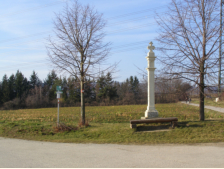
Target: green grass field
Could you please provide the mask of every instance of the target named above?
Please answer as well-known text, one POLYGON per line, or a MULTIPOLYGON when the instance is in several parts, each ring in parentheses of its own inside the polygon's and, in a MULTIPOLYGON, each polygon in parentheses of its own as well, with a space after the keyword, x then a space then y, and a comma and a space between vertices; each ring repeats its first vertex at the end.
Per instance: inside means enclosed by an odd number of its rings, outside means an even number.
MULTIPOLYGON (((56 142, 92 143, 109 143, 132 144, 146 144, 169 143, 194 143, 217 142, 224 142, 224 114, 209 110, 204 111, 206 120, 202 122, 199 121, 198 107, 177 103, 175 104, 156 104, 156 108, 158 111, 160 117, 177 117, 179 126, 172 130, 169 123, 144 125, 139 125, 138 129, 130 129, 130 120, 139 119, 143 116, 146 109, 146 105, 111 106, 86 107, 86 118, 91 126, 85 127, 81 127, 77 130, 73 131, 58 132, 53 128, 56 126, 57 112, 57 108, 32 109, 10 110, 2 110, 0 114, 0 136, 5 137, 56 142), (153 128, 158 129, 159 127, 167 130, 158 132, 153 132, 148 130, 153 128)), ((69 107, 67 108, 60 108, 60 122, 61 122, 67 125, 78 126, 80 115, 80 107, 69 107)))

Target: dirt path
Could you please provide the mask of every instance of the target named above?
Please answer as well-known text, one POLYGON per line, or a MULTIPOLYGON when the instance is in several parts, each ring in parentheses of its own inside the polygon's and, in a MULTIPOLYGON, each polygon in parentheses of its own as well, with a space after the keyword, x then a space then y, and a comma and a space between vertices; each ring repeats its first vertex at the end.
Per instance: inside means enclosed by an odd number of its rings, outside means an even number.
POLYGON ((91 167, 98 168, 102 167, 117 168, 115 167, 124 168, 135 167, 140 168, 145 167, 149 168, 163 167, 169 168, 178 167, 178 168, 182 167, 189 168, 198 167, 202 168, 209 167, 209 168, 224 167, 224 143, 210 144, 180 145, 127 145, 105 144, 84 144, 62 143, 57 143, 34 141, 29 141, 16 139, 0 138, 0 167, 7 168, 25 168, 29 167, 40 168, 68 168, 66 167, 74 168, 78 167, 79 168, 83 167, 87 168, 91 167))
MULTIPOLYGON (((206 109, 208 109, 216 111, 223 113, 224 113, 224 108, 211 106, 205 106, 206 109)), ((199 107, 199 104, 190 103, 190 104, 185 102, 185 101, 180 102, 186 104, 199 107)))

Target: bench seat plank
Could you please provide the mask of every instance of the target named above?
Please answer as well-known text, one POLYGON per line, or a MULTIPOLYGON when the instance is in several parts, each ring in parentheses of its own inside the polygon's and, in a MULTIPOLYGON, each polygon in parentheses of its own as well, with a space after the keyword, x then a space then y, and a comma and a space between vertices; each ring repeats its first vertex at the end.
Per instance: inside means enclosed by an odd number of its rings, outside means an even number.
POLYGON ((174 117, 169 117, 171 118, 157 118, 149 119, 135 120, 131 120, 130 122, 131 124, 135 124, 150 123, 158 123, 162 122, 160 123, 167 122, 178 121, 178 118, 174 117))

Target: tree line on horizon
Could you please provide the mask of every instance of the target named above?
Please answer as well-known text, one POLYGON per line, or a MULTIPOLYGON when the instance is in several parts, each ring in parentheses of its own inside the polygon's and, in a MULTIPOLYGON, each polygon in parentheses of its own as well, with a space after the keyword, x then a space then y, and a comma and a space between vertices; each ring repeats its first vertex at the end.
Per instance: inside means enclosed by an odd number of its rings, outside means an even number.
MULTIPOLYGON (((35 71, 32 72, 29 79, 28 79, 18 70, 15 75, 13 74, 9 77, 6 75, 4 75, 0 84, 0 105, 2 109, 34 108, 49 107, 53 107, 57 106, 56 91, 56 86, 62 86, 62 92, 60 100, 60 106, 64 107, 75 106, 80 106, 80 84, 79 80, 74 77, 59 77, 53 69, 42 82, 35 71)), ((85 103, 86 106, 96 106, 119 105, 142 104, 147 104, 147 83, 145 82, 140 83, 140 82, 137 76, 131 76, 123 82, 118 82, 113 80, 111 72, 109 73, 100 75, 97 79, 85 79, 84 91, 85 103)), ((162 103, 175 102, 183 99, 183 93, 189 89, 190 85, 182 82, 182 81, 175 82, 176 86, 167 84, 163 81, 156 80, 156 103, 162 103)))
MULTIPOLYGON (((15 75, 13 74, 9 77, 6 75, 4 75, 0 84, 0 105, 3 109, 26 108, 53 107, 57 104, 56 97, 56 86, 61 86, 63 92, 61 96, 60 102, 61 106, 80 106, 80 85, 78 80, 74 77, 62 78, 58 76, 53 69, 47 76, 45 80, 41 81, 35 71, 31 74, 30 78, 28 79, 18 70, 15 75)), ((138 96, 140 94, 139 85, 139 81, 137 77, 132 76, 123 83, 113 81, 112 76, 109 72, 106 75, 102 74, 98 79, 85 79, 85 87, 84 94, 86 101, 87 106, 90 105, 98 105, 121 104, 134 104, 139 103, 138 96), (122 101, 122 103, 117 103, 122 101)))

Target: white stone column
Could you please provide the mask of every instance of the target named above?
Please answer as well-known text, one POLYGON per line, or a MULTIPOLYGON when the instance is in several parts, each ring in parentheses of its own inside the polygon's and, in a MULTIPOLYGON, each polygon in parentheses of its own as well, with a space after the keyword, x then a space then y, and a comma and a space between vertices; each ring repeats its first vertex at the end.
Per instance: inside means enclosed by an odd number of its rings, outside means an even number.
POLYGON ((146 68, 148 72, 148 103, 147 110, 145 112, 145 117, 141 117, 141 119, 145 119, 154 118, 158 117, 158 112, 159 111, 155 110, 155 87, 154 72, 156 68, 154 66, 154 62, 156 57, 155 56, 153 51, 155 48, 155 47, 151 45, 154 43, 150 42, 148 48, 150 50, 147 55, 148 67, 146 68))

